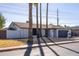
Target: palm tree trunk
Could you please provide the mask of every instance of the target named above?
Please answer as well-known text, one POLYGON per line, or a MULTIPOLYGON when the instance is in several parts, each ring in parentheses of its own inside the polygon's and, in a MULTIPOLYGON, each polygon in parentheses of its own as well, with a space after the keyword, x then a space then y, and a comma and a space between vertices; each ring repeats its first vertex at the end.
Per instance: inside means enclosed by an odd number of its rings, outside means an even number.
POLYGON ((41 10, 41 2, 40 4, 40 38, 42 35, 42 16, 41 13, 42 15, 41 10))
POLYGON ((29 3, 29 39, 32 40, 32 3, 29 3))
POLYGON ((48 37, 48 4, 47 2, 46 11, 46 37, 48 37))
POLYGON ((39 34, 38 23, 38 2, 36 5, 36 16, 37 28, 37 38, 39 38, 39 34))

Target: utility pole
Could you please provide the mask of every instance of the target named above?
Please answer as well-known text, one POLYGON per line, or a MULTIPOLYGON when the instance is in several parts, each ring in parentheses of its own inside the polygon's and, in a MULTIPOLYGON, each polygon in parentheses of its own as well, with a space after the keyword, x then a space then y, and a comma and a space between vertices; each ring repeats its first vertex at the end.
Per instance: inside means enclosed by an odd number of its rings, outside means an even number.
POLYGON ((59 12, 57 8, 57 27, 59 24, 59 12))

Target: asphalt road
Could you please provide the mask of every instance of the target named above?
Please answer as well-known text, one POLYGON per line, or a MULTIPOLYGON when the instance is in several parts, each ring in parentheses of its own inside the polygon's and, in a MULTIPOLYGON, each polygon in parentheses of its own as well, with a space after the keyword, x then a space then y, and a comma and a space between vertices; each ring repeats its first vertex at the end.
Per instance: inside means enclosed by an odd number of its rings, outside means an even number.
POLYGON ((41 47, 41 44, 40 47, 33 48, 29 47, 30 48, 16 50, 8 51, 0 52, 0 56, 25 56, 23 55, 27 56, 25 55, 32 56, 79 56, 79 43, 78 42, 76 43, 65 44, 59 45, 55 45, 51 46, 47 45, 45 47, 41 47))

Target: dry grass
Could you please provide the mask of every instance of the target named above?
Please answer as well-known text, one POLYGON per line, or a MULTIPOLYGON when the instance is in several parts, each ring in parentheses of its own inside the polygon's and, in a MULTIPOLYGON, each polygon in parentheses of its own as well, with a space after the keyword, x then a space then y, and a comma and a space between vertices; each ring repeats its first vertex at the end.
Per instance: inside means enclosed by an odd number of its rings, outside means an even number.
POLYGON ((6 40, 0 40, 0 48, 3 47, 7 47, 18 46, 25 45, 27 43, 25 41, 27 40, 8 40, 4 39, 6 40))

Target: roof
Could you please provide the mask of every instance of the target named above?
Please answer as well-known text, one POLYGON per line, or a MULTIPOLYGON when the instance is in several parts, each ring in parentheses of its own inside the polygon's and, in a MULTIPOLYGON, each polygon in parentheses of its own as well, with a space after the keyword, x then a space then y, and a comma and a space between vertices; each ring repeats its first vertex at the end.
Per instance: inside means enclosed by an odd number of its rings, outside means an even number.
POLYGON ((72 29, 79 29, 79 26, 74 26, 72 27, 70 28, 72 29))
MULTIPOLYGON (((11 22, 13 23, 17 26, 24 29, 29 28, 29 23, 25 23, 17 22, 11 22)), ((54 28, 64 28, 62 26, 58 26, 50 24, 49 26, 48 24, 48 27, 49 29, 54 28)), ((36 24, 34 24, 33 23, 32 28, 37 28, 36 24)), ((45 29, 46 27, 46 25, 44 24, 42 24, 42 28, 45 29)), ((40 28, 40 24, 39 23, 38 28, 40 28)))

